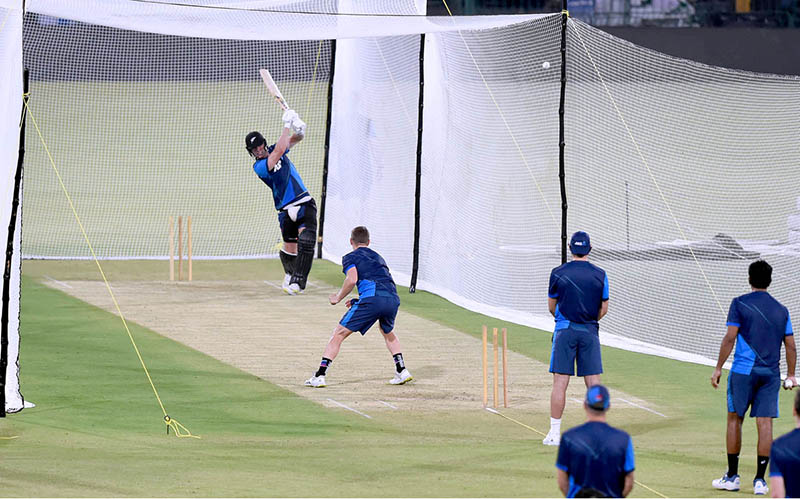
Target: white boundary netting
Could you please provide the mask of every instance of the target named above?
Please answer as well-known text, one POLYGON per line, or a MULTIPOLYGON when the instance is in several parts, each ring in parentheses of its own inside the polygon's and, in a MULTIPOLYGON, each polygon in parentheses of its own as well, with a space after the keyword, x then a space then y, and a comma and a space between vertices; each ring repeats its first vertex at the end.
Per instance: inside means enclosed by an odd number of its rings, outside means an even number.
POLYGON ((593 236, 595 262, 609 272, 613 297, 602 330, 624 337, 694 353, 716 360, 730 302, 736 296, 750 291, 746 267, 757 258, 764 258, 775 268, 770 292, 788 308, 797 325, 800 317, 799 240, 789 237, 800 212, 800 170, 797 166, 800 149, 800 78, 733 71, 683 60, 638 47, 577 21, 569 22, 569 84, 567 88, 567 181, 570 206, 569 231, 584 229, 593 236))
MULTIPOLYGON (((8 238, 8 230, 11 214, 19 147, 20 119, 23 103, 21 97, 23 92, 22 75, 22 23, 21 10, 0 2, 0 66, 20 78, 7 77, 0 80, 0 114, 6 121, 0 131, 0 164, 5 165, 5 171, 0 180, 0 203, 0 225, 4 249, 8 238)), ((5 374, 5 406, 3 410, 13 412, 23 409, 23 400, 19 383, 19 331, 21 259, 20 244, 22 218, 18 209, 13 244, 14 255, 11 262, 9 287, 7 364, 5 374)))

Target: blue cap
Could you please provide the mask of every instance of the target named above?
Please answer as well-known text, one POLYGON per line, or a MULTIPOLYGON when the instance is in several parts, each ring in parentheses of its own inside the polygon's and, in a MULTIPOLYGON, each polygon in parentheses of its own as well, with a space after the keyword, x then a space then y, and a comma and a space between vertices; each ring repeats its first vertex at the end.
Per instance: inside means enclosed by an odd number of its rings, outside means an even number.
POLYGON ((610 404, 610 395, 608 389, 602 385, 593 385, 587 390, 586 401, 587 406, 597 411, 603 412, 607 410, 610 404))
POLYGON ((589 253, 591 249, 590 239, 588 233, 581 231, 576 231, 572 236, 570 242, 570 249, 573 254, 581 256, 585 255, 589 253))

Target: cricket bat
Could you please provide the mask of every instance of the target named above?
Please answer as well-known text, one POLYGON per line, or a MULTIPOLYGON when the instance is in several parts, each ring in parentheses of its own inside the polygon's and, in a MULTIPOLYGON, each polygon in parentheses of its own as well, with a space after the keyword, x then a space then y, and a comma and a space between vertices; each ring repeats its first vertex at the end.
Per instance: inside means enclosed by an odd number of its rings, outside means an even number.
POLYGON ((289 109, 289 107, 281 93, 267 69, 260 69, 259 72, 263 81, 267 88, 270 94, 275 98, 276 102, 280 105, 282 109, 287 110, 289 109))

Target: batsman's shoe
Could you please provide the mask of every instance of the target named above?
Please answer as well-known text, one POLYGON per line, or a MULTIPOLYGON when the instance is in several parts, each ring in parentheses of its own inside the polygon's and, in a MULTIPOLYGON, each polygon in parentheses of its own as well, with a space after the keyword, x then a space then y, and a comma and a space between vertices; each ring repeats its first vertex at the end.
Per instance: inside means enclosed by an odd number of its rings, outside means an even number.
POLYGON ((305 381, 304 385, 309 387, 320 388, 326 386, 325 376, 324 375, 320 376, 313 376, 305 381))
POLYGON ((286 293, 291 295, 290 288, 291 274, 285 274, 285 276, 282 285, 282 290, 286 293))
POLYGON ((413 380, 411 373, 407 369, 403 369, 400 373, 395 373, 394 378, 389 381, 390 384, 395 385, 401 385, 413 380))
POLYGON ((560 432, 554 432, 551 429, 543 440, 543 444, 547 446, 560 446, 560 432))
POLYGON ((763 479, 755 479, 753 483, 754 491, 754 495, 766 495, 769 491, 766 481, 763 479))
POLYGON ((288 294, 293 296, 301 294, 305 291, 296 283, 290 283, 286 291, 288 294))
POLYGON ((738 491, 740 488, 740 478, 738 474, 730 477, 726 474, 719 479, 712 480, 712 485, 715 489, 731 491, 738 491))

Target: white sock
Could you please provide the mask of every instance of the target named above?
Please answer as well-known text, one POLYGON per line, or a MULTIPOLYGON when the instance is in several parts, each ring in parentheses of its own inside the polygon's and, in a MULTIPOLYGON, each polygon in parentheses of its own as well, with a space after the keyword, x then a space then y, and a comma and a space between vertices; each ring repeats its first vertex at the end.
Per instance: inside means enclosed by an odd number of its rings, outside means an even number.
POLYGON ((561 420, 560 418, 556 419, 551 417, 550 420, 550 432, 554 432, 560 434, 561 420))

